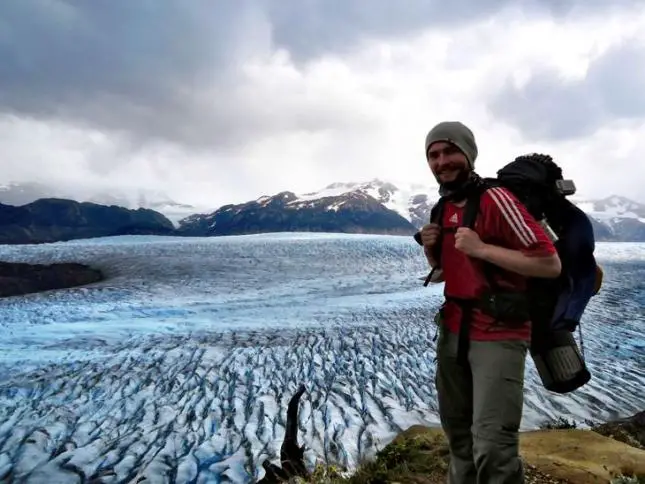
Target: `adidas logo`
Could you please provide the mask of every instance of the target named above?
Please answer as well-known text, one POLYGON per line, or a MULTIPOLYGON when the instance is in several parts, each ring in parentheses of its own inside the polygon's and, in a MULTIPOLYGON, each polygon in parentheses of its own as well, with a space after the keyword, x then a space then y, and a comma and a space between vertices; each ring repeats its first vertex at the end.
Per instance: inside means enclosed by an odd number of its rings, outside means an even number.
POLYGON ((459 220, 457 213, 455 213, 449 218, 449 222, 456 224, 460 221, 459 220))

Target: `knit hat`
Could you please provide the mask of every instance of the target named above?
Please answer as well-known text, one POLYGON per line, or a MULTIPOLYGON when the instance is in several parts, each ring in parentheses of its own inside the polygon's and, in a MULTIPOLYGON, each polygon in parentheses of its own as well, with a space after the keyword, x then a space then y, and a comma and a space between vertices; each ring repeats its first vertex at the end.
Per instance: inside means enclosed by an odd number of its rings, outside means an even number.
POLYGON ((478 150, 475 140, 474 135, 470 129, 462 123, 457 121, 444 121, 433 127, 426 136, 425 145, 425 153, 427 159, 428 150, 433 143, 440 141, 448 142, 454 145, 463 152, 469 164, 471 169, 474 169, 474 164, 478 154, 478 150))

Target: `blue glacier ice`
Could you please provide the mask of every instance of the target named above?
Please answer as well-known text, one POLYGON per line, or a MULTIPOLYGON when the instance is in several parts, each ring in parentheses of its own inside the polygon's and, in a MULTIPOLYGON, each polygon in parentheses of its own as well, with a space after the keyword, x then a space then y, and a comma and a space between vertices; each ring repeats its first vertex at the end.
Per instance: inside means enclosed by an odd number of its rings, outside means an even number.
MULTIPOLYGON (((254 482, 265 458, 276 461, 284 430, 286 403, 301 382, 308 388, 301 402, 299 440, 306 445, 308 463, 335 462, 351 468, 363 457, 372 455, 402 429, 414 424, 434 425, 438 423, 434 385, 434 312, 441 301, 442 285, 423 287, 420 279, 427 271, 419 248, 410 237, 337 234, 285 233, 209 238, 127 236, 24 246, 0 246, 0 260, 46 263, 68 261, 83 262, 102 269, 109 279, 89 286, 0 299, 0 481, 9 477, 26 482, 76 482, 93 477, 107 483, 146 477, 152 482, 254 482)), ((596 252, 605 272, 605 284, 583 318, 584 351, 594 379, 570 396, 553 395, 543 388, 529 357, 523 427, 529 429, 552 417, 603 420, 645 409, 645 244, 600 243, 596 252)))

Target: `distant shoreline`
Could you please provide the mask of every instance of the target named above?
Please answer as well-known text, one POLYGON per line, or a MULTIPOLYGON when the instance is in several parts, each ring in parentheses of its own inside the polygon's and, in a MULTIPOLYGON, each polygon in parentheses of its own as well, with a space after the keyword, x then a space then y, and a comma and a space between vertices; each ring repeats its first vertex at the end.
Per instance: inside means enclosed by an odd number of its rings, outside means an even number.
POLYGON ((82 264, 76 263, 31 264, 27 263, 0 261, 0 298, 24 295, 52 290, 63 289, 87 285, 105 280, 104 274, 98 269, 82 264))

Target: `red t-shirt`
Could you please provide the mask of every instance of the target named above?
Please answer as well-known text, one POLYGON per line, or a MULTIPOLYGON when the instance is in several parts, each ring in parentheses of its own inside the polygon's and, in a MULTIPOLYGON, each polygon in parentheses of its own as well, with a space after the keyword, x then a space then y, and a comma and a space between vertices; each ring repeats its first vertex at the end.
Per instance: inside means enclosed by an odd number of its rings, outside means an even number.
MULTIPOLYGON (((483 242, 515 250, 519 250, 529 256, 546 256, 556 253, 556 249, 544 230, 510 191, 500 187, 487 189, 481 197, 479 214, 476 220, 474 228, 483 242)), ((443 227, 455 229, 444 232, 441 253, 441 262, 445 284, 444 295, 461 298, 476 298, 488 287, 483 271, 483 261, 470 257, 455 248, 454 231, 461 226, 465 207, 460 207, 448 201, 444 208, 443 227)), ((530 321, 519 327, 509 328, 494 322, 493 318, 482 313, 474 308, 471 321, 470 338, 474 340, 530 339, 530 321)), ((500 286, 521 291, 526 285, 526 277, 500 268, 496 268, 495 279, 500 286)), ((455 302, 447 301, 443 313, 444 323, 449 331, 458 333, 461 320, 461 309, 455 302)))

